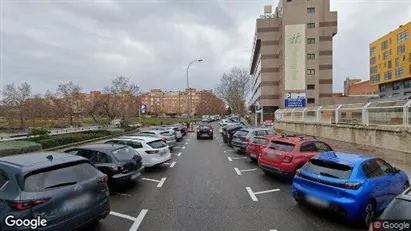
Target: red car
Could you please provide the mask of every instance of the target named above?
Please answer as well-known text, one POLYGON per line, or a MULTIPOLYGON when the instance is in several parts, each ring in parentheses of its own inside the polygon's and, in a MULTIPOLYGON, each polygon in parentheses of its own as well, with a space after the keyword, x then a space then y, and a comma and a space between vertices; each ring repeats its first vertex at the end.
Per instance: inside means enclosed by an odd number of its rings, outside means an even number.
POLYGON ((253 161, 257 161, 261 153, 270 143, 273 138, 277 138, 280 136, 278 135, 267 135, 265 136, 257 136, 247 145, 246 150, 246 155, 253 161))
POLYGON ((296 170, 303 166, 309 159, 322 152, 333 151, 333 149, 327 144, 312 137, 283 136, 279 137, 273 138, 270 144, 261 154, 258 160, 259 167, 266 173, 271 173, 279 175, 293 177, 296 170))

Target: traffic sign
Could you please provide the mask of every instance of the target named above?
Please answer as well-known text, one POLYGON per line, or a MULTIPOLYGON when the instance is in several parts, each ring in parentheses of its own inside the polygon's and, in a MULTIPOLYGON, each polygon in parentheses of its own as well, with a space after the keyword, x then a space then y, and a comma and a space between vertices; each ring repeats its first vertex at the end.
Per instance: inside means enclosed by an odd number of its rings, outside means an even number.
POLYGON ((147 105, 143 104, 142 104, 140 108, 141 112, 142 113, 146 113, 147 109, 147 105))
POLYGON ((256 106, 255 111, 256 109, 256 113, 261 113, 262 111, 262 106, 256 106))

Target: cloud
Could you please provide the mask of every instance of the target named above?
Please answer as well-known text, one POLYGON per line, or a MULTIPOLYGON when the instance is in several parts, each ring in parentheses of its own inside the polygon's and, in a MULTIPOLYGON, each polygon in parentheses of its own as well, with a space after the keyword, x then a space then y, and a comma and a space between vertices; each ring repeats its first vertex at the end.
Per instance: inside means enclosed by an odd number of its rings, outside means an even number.
MULTIPOLYGON (((72 0, 34 1, 2 1, 2 71, 1 84, 28 82, 32 85, 35 92, 43 92, 47 89, 54 90, 58 84, 70 80, 81 85, 85 91, 100 89, 109 84, 114 77, 122 75, 132 78, 142 89, 159 88, 167 90, 183 90, 186 86, 186 73, 188 63, 195 59, 202 58, 205 62, 193 64, 189 69, 190 86, 203 89, 213 88, 218 82, 223 72, 228 71, 232 66, 249 67, 256 18, 262 13, 264 4, 276 5, 278 1, 232 1, 228 0, 212 1, 190 1, 166 0, 156 1, 122 0, 88 1, 72 0)), ((335 37, 334 52, 334 90, 342 91, 342 82, 347 77, 368 78, 368 44, 388 32, 411 20, 411 4, 409 0, 401 1, 394 0, 390 1, 368 0, 361 1, 335 0, 330 6, 339 12, 339 31, 335 37)))

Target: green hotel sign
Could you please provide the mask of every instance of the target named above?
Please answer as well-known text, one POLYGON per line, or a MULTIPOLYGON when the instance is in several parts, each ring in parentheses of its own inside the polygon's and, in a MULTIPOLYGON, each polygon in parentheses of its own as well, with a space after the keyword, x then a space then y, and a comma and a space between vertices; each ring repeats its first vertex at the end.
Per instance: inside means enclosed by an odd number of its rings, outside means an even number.
POLYGON ((289 44, 298 45, 302 43, 302 37, 301 33, 297 32, 299 33, 294 33, 294 34, 289 40, 289 44))
POLYGON ((291 71, 290 69, 291 72, 289 76, 290 77, 292 81, 298 81, 299 73, 299 61, 298 56, 301 55, 300 52, 300 48, 303 41, 302 40, 302 36, 300 32, 296 32, 290 39, 289 37, 289 41, 288 41, 291 47, 291 57, 290 62, 291 60, 291 67, 290 65, 291 71))
POLYGON ((266 19, 275 18, 275 15, 272 13, 269 13, 261 15, 260 16, 261 19, 266 19))

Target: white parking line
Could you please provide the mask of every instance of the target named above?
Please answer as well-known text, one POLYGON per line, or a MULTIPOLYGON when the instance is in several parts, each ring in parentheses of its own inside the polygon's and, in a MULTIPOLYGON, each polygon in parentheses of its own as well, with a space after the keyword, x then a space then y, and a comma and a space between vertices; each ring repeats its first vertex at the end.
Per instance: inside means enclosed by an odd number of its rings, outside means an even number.
POLYGON ((166 177, 165 177, 160 180, 158 185, 156 186, 159 188, 161 188, 163 185, 166 179, 166 177))
POLYGON ((115 193, 115 194, 123 196, 126 196, 131 197, 131 195, 129 194, 124 194, 116 192, 115 193))
POLYGON ((110 211, 110 215, 116 216, 119 217, 130 220, 135 221, 136 219, 137 218, 128 215, 119 213, 112 211, 110 211))
POLYGON ((232 157, 233 160, 242 159, 248 158, 246 157, 232 157))
POLYGON ((148 178, 142 178, 142 180, 150 181, 159 183, 160 181, 154 179, 148 178))
POLYGON ((181 156, 182 152, 181 152, 177 154, 177 156, 181 156))
POLYGON ((277 231, 277 229, 270 229, 270 231, 277 231))
POLYGON ((252 168, 254 169, 250 169, 240 170, 240 172, 244 172, 255 171, 259 169, 257 168, 252 168))
POLYGON ((227 157, 229 161, 232 161, 231 157, 227 157))
POLYGON ((246 187, 246 189, 250 196, 253 201, 258 201, 258 200, 254 193, 253 192, 250 187, 246 187))
POLYGON ((141 223, 148 211, 147 209, 143 209, 135 220, 132 226, 129 231, 137 231, 139 227, 141 224, 141 223))
POLYGON ((182 149, 185 149, 187 147, 183 146, 182 149))
POLYGON ((272 189, 270 190, 262 191, 258 192, 254 192, 255 195, 267 193, 272 192, 280 191, 280 189, 272 189))
POLYGON ((187 145, 189 143, 187 142, 184 144, 187 145))
POLYGON ((170 166, 170 168, 173 168, 176 163, 177 162, 172 162, 170 166))
POLYGON ((237 168, 234 168, 234 169, 237 174, 238 175, 242 175, 241 171, 237 168))

